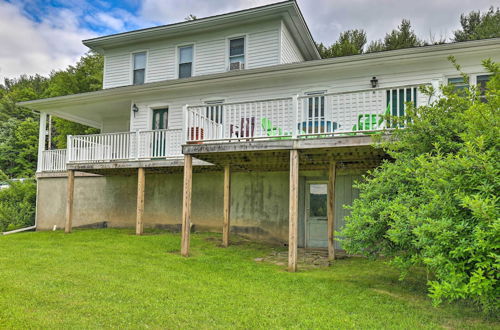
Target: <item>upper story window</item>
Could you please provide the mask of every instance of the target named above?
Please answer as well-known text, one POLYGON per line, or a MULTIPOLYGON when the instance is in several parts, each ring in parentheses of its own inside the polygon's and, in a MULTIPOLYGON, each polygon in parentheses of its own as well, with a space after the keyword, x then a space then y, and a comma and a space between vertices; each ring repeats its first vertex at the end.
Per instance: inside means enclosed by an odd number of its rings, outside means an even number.
POLYGON ((178 74, 179 78, 187 78, 192 76, 193 51, 193 45, 191 45, 187 46, 179 47, 179 63, 178 74))
POLYGON ((137 53, 133 54, 133 85, 142 84, 145 82, 146 55, 146 52, 140 52, 142 53, 137 53))
POLYGON ((232 70, 244 69, 245 65, 245 37, 238 37, 240 38, 229 39, 229 69, 232 70))

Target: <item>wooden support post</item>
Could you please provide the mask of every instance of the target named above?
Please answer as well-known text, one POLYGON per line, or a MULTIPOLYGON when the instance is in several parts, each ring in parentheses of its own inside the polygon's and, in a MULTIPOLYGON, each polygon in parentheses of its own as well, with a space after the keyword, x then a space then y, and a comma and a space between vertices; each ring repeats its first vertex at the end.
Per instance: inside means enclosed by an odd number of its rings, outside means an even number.
POLYGON ((143 235, 143 224, 144 206, 145 184, 145 168, 139 168, 138 171, 137 197, 136 216, 136 235, 143 235))
POLYGON ((230 166, 226 165, 224 168, 224 208, 223 212, 224 212, 223 235, 223 246, 227 248, 229 244, 230 222, 230 199, 231 201, 230 189, 231 179, 230 166))
POLYGON ((74 192, 74 170, 68 170, 67 173, 67 194, 66 215, 65 232, 67 233, 71 233, 72 229, 73 206, 74 192))
POLYGON ((336 162, 332 162, 329 167, 328 193, 327 214, 328 222, 327 220, 328 228, 328 260, 335 260, 335 244, 334 240, 335 232, 335 194, 336 172, 336 162))
POLYGON ((299 163, 298 150, 290 150, 290 159, 289 200, 289 239, 288 268, 289 272, 295 272, 297 269, 297 250, 298 228, 298 197, 299 175, 299 163))
POLYGON ((192 184, 192 155, 184 155, 184 172, 183 195, 183 202, 182 225, 181 252, 181 255, 187 257, 189 254, 190 236, 191 214, 191 206, 192 184))

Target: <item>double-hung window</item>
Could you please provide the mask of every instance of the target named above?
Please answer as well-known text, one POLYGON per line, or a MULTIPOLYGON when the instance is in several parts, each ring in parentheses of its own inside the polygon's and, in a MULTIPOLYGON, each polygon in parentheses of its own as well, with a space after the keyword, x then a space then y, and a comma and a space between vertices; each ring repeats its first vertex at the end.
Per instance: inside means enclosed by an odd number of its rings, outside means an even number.
POLYGON ((134 85, 143 84, 145 81, 146 58, 146 52, 139 52, 141 53, 137 53, 133 54, 133 83, 134 85))
POLYGON ((179 61, 178 74, 179 78, 187 78, 192 76, 193 54, 193 45, 187 45, 189 46, 185 46, 179 47, 179 61))
POLYGON ((244 69, 245 65, 245 37, 239 37, 235 38, 229 40, 229 69, 232 70, 244 69))

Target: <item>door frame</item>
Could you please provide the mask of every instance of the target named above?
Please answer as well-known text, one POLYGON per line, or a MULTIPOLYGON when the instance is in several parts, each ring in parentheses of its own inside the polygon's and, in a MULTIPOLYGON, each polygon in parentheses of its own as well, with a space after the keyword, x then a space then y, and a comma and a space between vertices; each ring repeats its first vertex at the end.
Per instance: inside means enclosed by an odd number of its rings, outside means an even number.
MULTIPOLYGON (((304 193, 305 193, 304 200, 304 248, 307 249, 310 247, 308 245, 309 241, 308 239, 309 235, 309 226, 310 194, 310 184, 323 184, 328 185, 328 179, 306 179, 304 193)), ((325 233, 326 240, 328 240, 328 232, 325 233)), ((328 201, 328 189, 327 191, 327 203, 328 201)))

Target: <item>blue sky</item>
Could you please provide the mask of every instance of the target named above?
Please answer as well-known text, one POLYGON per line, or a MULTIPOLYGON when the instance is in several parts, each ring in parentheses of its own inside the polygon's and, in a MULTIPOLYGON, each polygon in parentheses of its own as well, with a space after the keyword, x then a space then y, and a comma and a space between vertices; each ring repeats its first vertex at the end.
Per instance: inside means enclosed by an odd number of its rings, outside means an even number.
MULTIPOLYGON (((98 36, 181 21, 190 14, 202 17, 268 4, 277 1, 273 0, 82 0, 0 0, 0 82, 6 77, 15 77, 21 74, 48 74, 52 70, 62 69, 76 62, 87 50, 80 40, 98 36)), ((399 24, 402 18, 410 19, 416 32, 421 38, 430 39, 450 38, 453 30, 459 28, 459 18, 461 13, 467 13, 473 10, 485 10, 492 5, 499 6, 500 0, 304 0, 297 0, 316 41, 331 43, 338 38, 339 33, 348 29, 361 28, 366 31, 369 40, 379 39, 399 24)))

